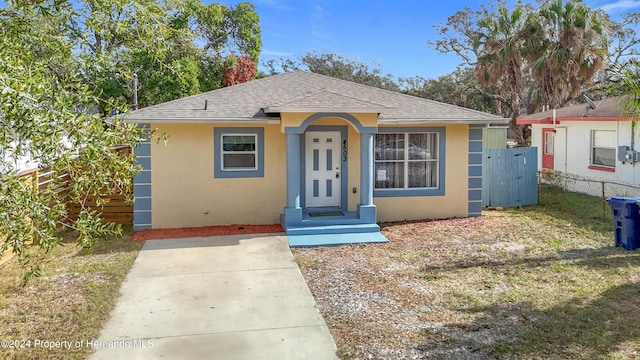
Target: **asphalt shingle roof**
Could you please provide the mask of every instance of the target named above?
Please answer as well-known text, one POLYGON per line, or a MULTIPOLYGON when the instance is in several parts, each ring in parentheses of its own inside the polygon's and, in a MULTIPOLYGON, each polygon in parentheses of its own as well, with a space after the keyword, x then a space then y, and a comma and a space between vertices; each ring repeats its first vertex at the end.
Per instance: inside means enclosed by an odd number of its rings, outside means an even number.
POLYGON ((436 122, 441 123, 455 122, 470 123, 506 123, 508 119, 474 110, 359 84, 318 74, 302 71, 296 71, 276 75, 151 106, 130 112, 127 116, 128 121, 139 122, 212 122, 219 121, 248 122, 278 120, 278 114, 266 114, 263 109, 308 109, 313 112, 349 109, 354 112, 358 110, 379 112, 379 123, 412 123, 436 122))
MULTIPOLYGON (((601 100, 593 101, 597 108, 587 110, 587 102, 568 106, 562 108, 556 109, 556 119, 569 118, 573 119, 582 118, 619 118, 624 116, 623 106, 621 97, 614 97, 601 100)), ((545 111, 527 115, 519 116, 517 120, 520 121, 541 121, 551 119, 553 118, 553 110, 545 111)))

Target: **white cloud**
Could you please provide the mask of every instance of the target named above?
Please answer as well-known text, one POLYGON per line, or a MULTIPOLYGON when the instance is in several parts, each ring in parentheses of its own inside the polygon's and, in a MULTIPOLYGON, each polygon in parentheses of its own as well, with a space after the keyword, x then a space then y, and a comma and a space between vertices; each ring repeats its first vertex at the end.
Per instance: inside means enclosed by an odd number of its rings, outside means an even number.
POLYGON ((288 52, 280 51, 267 49, 263 49, 261 52, 262 55, 274 56, 283 57, 291 57, 295 54, 288 52))
POLYGON ((331 17, 331 13, 325 9, 322 5, 318 4, 313 6, 311 17, 312 18, 311 25, 311 35, 317 40, 321 43, 333 43, 334 37, 331 31, 328 23, 327 18, 331 17))
POLYGON ((598 7, 601 9, 607 12, 614 11, 622 11, 631 9, 636 8, 640 8, 640 1, 626 0, 621 0, 608 4, 598 7))

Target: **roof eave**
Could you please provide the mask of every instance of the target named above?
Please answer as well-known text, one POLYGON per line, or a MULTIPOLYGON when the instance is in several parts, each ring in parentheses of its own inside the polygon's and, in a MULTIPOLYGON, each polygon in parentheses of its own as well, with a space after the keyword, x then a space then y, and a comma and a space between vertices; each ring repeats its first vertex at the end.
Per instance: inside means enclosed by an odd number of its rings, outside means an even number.
MULTIPOLYGON (((566 121, 597 121, 608 122, 627 121, 631 120, 629 118, 612 116, 594 116, 596 117, 588 116, 583 117, 577 116, 573 116, 571 117, 556 117, 556 124, 566 121)), ((553 117, 547 117, 540 119, 517 119, 516 122, 519 125, 544 124, 553 124, 553 117)))
POLYGON ((412 125, 435 124, 468 124, 473 125, 508 124, 510 119, 463 119, 445 119, 437 118, 439 119, 417 118, 386 118, 388 119, 381 118, 378 122, 379 125, 412 125))
POLYGON ((143 118, 126 118, 122 121, 129 123, 139 124, 154 123, 169 123, 192 124, 226 124, 230 123, 243 124, 280 124, 280 117, 272 117, 270 118, 155 118, 151 119, 143 118))

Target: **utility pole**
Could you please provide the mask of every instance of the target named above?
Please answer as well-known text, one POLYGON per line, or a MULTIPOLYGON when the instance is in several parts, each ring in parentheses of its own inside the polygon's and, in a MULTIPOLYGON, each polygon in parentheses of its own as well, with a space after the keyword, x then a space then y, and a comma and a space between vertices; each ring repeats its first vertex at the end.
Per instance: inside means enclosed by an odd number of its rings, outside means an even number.
POLYGON ((138 80, 137 73, 133 73, 132 78, 133 76, 133 110, 137 110, 138 108, 138 80))

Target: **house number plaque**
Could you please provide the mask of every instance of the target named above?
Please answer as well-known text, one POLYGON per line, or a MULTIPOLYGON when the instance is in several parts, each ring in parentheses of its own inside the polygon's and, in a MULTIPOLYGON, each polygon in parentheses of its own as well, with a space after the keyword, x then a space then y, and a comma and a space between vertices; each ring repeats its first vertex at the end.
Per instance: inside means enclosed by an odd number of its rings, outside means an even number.
POLYGON ((347 141, 346 139, 342 141, 342 161, 347 161, 348 151, 347 141))

